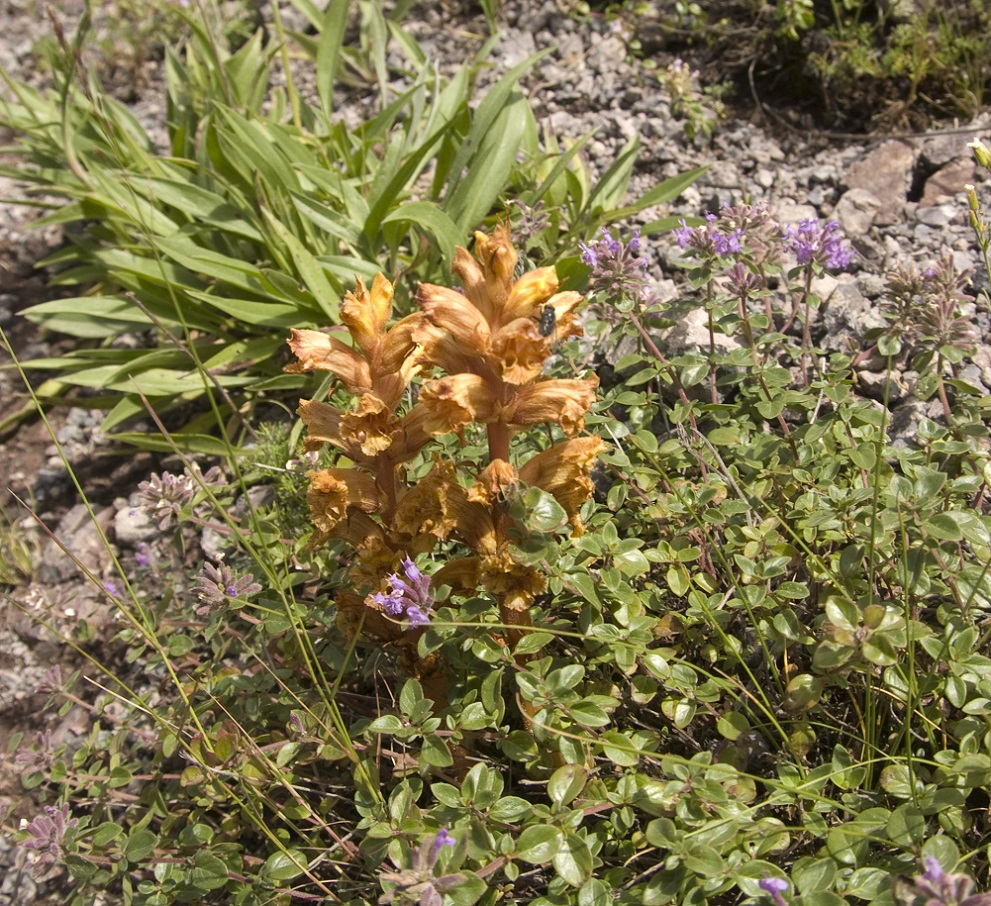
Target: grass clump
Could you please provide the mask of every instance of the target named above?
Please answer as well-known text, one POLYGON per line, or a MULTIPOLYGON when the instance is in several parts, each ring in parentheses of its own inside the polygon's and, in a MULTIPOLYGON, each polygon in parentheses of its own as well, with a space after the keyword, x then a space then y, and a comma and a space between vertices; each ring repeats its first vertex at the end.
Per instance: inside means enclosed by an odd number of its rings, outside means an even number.
POLYGON ((750 98, 774 110, 782 103, 803 113, 810 123, 851 130, 922 128, 934 118, 973 117, 984 107, 988 94, 988 63, 991 53, 988 37, 988 7, 979 0, 928 1, 919 3, 881 2, 874 0, 779 0, 775 3, 723 0, 700 7, 681 3, 661 12, 655 31, 667 47, 696 47, 714 84, 730 78, 738 85, 737 98, 750 98))
MULTIPOLYGON (((305 3, 315 36, 285 34, 279 22, 271 39, 259 31, 239 45, 222 39, 208 21, 182 9, 190 35, 181 52, 167 51, 167 146, 162 149, 126 108, 104 95, 94 74, 83 67, 86 20, 72 42, 64 37, 54 61, 56 86, 44 92, 7 77, 0 121, 20 136, 5 172, 27 186, 26 202, 48 211, 37 223, 63 225, 68 243, 43 263, 54 270, 53 284, 83 293, 29 308, 28 319, 81 340, 69 356, 31 361, 31 367, 54 374, 39 390, 46 400, 81 390, 109 410, 104 426, 133 443, 154 447, 155 440, 122 429, 151 403, 185 449, 218 453, 218 446, 202 436, 217 419, 206 398, 234 432, 253 432, 255 404, 297 396, 303 381, 282 372, 285 331, 337 323, 339 306, 356 273, 369 280, 380 270, 401 275, 396 304, 406 310, 417 281, 438 281, 450 266, 456 245, 483 219, 505 211, 511 198, 529 210, 541 206, 552 230, 527 252, 538 259, 577 251, 577 242, 616 215, 636 159, 638 140, 631 140, 614 166, 594 182, 578 156, 587 140, 564 144, 542 134, 518 83, 541 55, 524 61, 477 99, 474 80, 492 47, 489 42, 447 79, 437 74, 414 39, 374 4, 362 4, 359 47, 344 46, 348 5, 334 3, 322 15, 305 3), (344 77, 371 79, 372 112, 355 128, 333 115, 344 77), (310 56, 315 96, 302 97, 295 87, 289 54, 310 56), (386 65, 393 47, 416 75, 386 65), (138 334, 142 343, 120 340, 138 334)), ((631 207, 636 211, 672 199, 694 175, 659 184, 631 207)))
MULTIPOLYGON (((148 478, 133 504, 161 534, 153 546, 114 553, 117 575, 101 585, 114 617, 101 640, 82 627, 67 640, 80 649, 79 671, 45 679, 53 708, 81 707, 93 716, 90 733, 66 743, 45 735, 13 743, 23 780, 46 804, 14 834, 39 875, 66 870, 70 904, 94 903, 107 890, 134 904, 307 902, 455 904, 742 903, 986 903, 988 789, 991 784, 987 615, 991 602, 987 400, 963 375, 975 348, 972 301, 950 263, 888 275, 884 325, 845 343, 825 334, 818 278, 855 261, 836 225, 807 221, 783 229, 762 205, 737 205, 676 229, 690 281, 679 300, 661 305, 652 297, 642 236, 579 229, 579 213, 621 196, 633 149, 594 188, 584 187, 567 151, 551 150, 510 168, 520 180, 541 167, 544 193, 463 201, 478 220, 507 207, 513 216, 445 257, 436 219, 413 244, 406 232, 336 239, 360 263, 380 254, 387 272, 361 273, 332 305, 328 243, 319 258, 260 202, 251 225, 272 244, 270 262, 241 283, 299 294, 272 322, 245 324, 215 283, 195 289, 162 250, 223 233, 224 217, 132 246, 158 269, 115 312, 173 311, 178 325, 156 336, 184 356, 217 343, 288 342, 295 361, 268 364, 214 397, 217 428, 260 388, 300 389, 303 428, 241 412, 252 433, 213 435, 223 470, 186 457, 163 422, 153 444, 173 448, 181 464, 148 478), (911 437, 893 430, 890 388, 905 386, 918 419, 911 437), (397 263, 435 258, 415 287, 390 278, 397 263), (228 310, 225 320, 191 329, 192 313, 228 310), (704 339, 678 347, 672 328, 688 324, 704 339), (616 375, 600 382, 587 368, 600 354, 616 375), (885 376, 880 401, 866 395, 870 370, 885 376), (512 227, 526 227, 522 261, 512 227)), ((251 119, 243 140, 263 129, 294 147, 307 130, 251 119)), ((141 220, 180 217, 181 205, 161 207, 161 175, 141 220)), ((396 206, 396 222, 442 208, 443 197, 396 206)), ((986 254, 989 229, 976 192, 970 192, 972 224, 986 254)), ((207 393, 218 388, 201 354, 191 373, 207 393)), ((316 179, 313 158, 301 151, 285 169, 316 179)), ((234 123, 220 103, 204 119, 234 123)), ((616 222, 631 212, 617 207, 598 219, 616 222)))

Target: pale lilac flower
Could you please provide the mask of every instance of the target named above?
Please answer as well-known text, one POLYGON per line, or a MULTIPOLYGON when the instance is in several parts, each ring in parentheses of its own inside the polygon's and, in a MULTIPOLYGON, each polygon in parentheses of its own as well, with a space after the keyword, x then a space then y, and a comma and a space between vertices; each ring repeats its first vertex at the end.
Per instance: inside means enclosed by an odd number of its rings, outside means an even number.
POLYGON ((435 864, 443 847, 456 845, 456 840, 443 826, 437 833, 431 845, 427 863, 431 868, 435 864))
POLYGON ((140 542, 136 545, 135 552, 135 560, 138 566, 144 568, 148 567, 151 562, 152 552, 150 546, 145 542, 140 542))
POLYGON ((531 239, 545 229, 550 221, 543 209, 543 201, 539 201, 532 207, 514 199, 512 203, 520 209, 521 218, 514 226, 515 239, 518 246, 523 247, 527 246, 531 239))
POLYGON ((117 579, 111 578, 102 582, 102 587, 111 597, 120 598, 123 593, 123 588, 121 582, 117 579))
POLYGON ((15 764, 22 766, 26 772, 46 771, 54 767, 54 758, 51 731, 46 729, 36 735, 36 743, 34 747, 23 746, 17 749, 14 756, 15 764))
POLYGON ((139 484, 138 489, 142 504, 138 509, 143 511, 151 518, 157 518, 159 531, 166 529, 173 519, 178 519, 183 510, 191 505, 202 485, 214 487, 222 483, 222 476, 218 467, 213 467, 203 475, 196 464, 191 467, 187 467, 182 475, 166 472, 150 475, 148 480, 139 484))
POLYGON ((63 687, 63 682, 60 665, 56 664, 44 672, 42 680, 37 686, 35 691, 40 694, 53 694, 61 692, 63 687))
POLYGON ((300 458, 291 458, 286 462, 285 467, 287 471, 307 471, 316 468, 320 455, 319 451, 311 451, 306 453, 302 454, 300 458))
POLYGON ((776 906, 787 906, 787 902, 783 895, 789 888, 789 884, 786 880, 774 877, 769 877, 762 879, 759 883, 759 887, 770 895, 776 906))
POLYGON ((786 246, 795 252, 798 265, 805 266, 810 264, 829 269, 842 270, 849 266, 853 258, 854 251, 845 244, 839 232, 839 223, 834 220, 821 227, 817 219, 810 218, 801 220, 798 224, 786 227, 783 236, 786 246))
POLYGON ((395 617, 405 616, 409 623, 410 628, 429 624, 429 614, 433 605, 433 597, 430 590, 430 579, 419 570, 410 558, 406 557, 401 564, 405 579, 396 574, 389 576, 390 589, 388 593, 380 592, 373 595, 373 599, 382 607, 388 615, 395 617))
POLYGON ((610 298, 626 298, 634 300, 648 301, 650 294, 647 272, 649 262, 644 252, 639 230, 635 230, 625 245, 613 237, 608 228, 603 228, 601 239, 591 244, 580 242, 581 260, 593 270, 590 276, 590 292, 598 292, 610 298))
POLYGON ((706 223, 696 227, 689 227, 683 218, 680 222, 681 226, 673 231, 680 249, 692 251, 698 258, 711 261, 716 258, 737 254, 743 251, 743 230, 736 226, 727 232, 717 225, 719 218, 711 212, 706 212, 705 217, 706 223))
POLYGON ((761 278, 747 267, 740 260, 726 271, 727 287, 734 296, 745 298, 757 292, 763 285, 761 278))
POLYGON ((44 814, 36 817, 30 822, 23 825, 22 829, 28 832, 28 838, 21 842, 24 847, 36 853, 31 871, 33 877, 38 878, 50 867, 61 861, 63 853, 62 848, 66 831, 78 824, 78 819, 70 818, 68 803, 58 807, 45 807, 44 814))
POLYGON ((403 902, 415 902, 420 906, 442 906, 445 893, 464 883, 467 879, 465 875, 458 873, 435 877, 434 872, 440 853, 445 846, 455 846, 456 840, 442 827, 432 838, 428 836, 423 839, 417 851, 412 854, 410 867, 396 871, 382 871, 379 875, 380 879, 390 885, 379 899, 379 904, 385 906, 398 898, 403 902))
POLYGON ((253 594, 262 590, 262 585, 253 582, 253 575, 249 573, 239 578, 223 561, 216 566, 209 562, 204 565, 201 575, 197 579, 197 584, 191 589, 202 603, 197 609, 197 614, 203 614, 236 598, 253 594))
POLYGON ((974 882, 967 874, 954 872, 946 872, 938 860, 932 856, 926 856, 926 872, 915 877, 908 889, 909 896, 905 900, 916 906, 991 906, 991 893, 972 893, 974 882))

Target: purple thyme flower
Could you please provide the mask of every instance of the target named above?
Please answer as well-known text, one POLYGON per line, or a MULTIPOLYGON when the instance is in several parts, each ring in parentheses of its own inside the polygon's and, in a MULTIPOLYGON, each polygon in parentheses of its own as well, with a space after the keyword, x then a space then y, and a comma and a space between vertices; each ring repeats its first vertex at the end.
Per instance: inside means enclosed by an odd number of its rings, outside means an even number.
POLYGON ((789 888, 789 884, 786 880, 774 877, 767 877, 759 881, 759 887, 770 895, 777 906, 786 906, 787 901, 785 900, 783 895, 789 888))
POLYGON ((223 483, 219 467, 213 467, 204 475, 197 464, 185 469, 182 476, 167 472, 151 474, 148 480, 139 484, 138 489, 142 503, 139 509, 144 511, 149 517, 159 519, 158 528, 163 532, 174 518, 178 519, 182 511, 191 505, 202 485, 215 487, 223 483))
POLYGON ((727 279, 727 287, 735 296, 745 298, 756 293, 763 285, 760 277, 745 266, 743 262, 738 260, 727 271, 725 275, 727 279))
POLYGON ((798 265, 803 266, 811 264, 820 267, 839 270, 845 269, 852 262, 854 251, 845 244, 839 232, 839 223, 834 220, 821 227, 816 219, 808 218, 801 220, 798 224, 786 227, 782 235, 786 245, 795 252, 798 265))
POLYGON ((549 218, 543 210, 543 201, 539 201, 532 207, 514 199, 511 203, 516 205, 520 209, 521 217, 514 229, 516 243, 521 247, 526 246, 532 238, 544 230, 549 225, 549 218))
POLYGON ((673 231, 680 249, 689 249, 702 259, 712 259, 743 252, 743 230, 738 227, 725 231, 716 225, 719 218, 710 211, 705 214, 706 223, 697 227, 689 227, 683 218, 680 222, 681 226, 673 231))
POLYGON ((777 255, 780 234, 778 225, 771 216, 764 202, 752 205, 742 203, 735 206, 722 205, 718 215, 706 211, 704 224, 690 228, 682 218, 681 226, 673 231, 680 248, 689 251, 704 264, 712 264, 719 258, 744 258, 749 265, 759 266, 773 262, 777 255))
POLYGON ((434 836, 428 835, 424 837, 417 851, 412 854, 409 868, 392 871, 380 871, 379 878, 388 885, 378 901, 382 906, 386 906, 398 898, 403 902, 416 902, 420 906, 442 906, 445 893, 466 881, 465 875, 456 873, 435 877, 434 872, 440 853, 445 846, 453 846, 457 841, 442 827, 434 836))
POLYGON ((429 624, 429 614, 433 604, 433 597, 430 591, 430 579, 421 572, 410 558, 406 557, 401 564, 406 579, 400 578, 398 574, 392 574, 388 579, 391 587, 388 593, 378 592, 371 597, 380 604, 388 615, 396 617, 405 616, 409 623, 410 628, 429 624))
POLYGON ((603 228, 601 239, 591 244, 580 242, 581 260, 593 270, 590 279, 590 291, 601 293, 610 298, 623 297, 646 302, 650 294, 647 275, 648 259, 644 253, 639 230, 635 230, 625 245, 613 237, 608 228, 603 228))
POLYGON ((78 819, 70 818, 69 805, 64 803, 60 808, 48 807, 44 809, 45 814, 37 816, 30 823, 24 823, 22 829, 28 832, 28 837, 21 843, 25 848, 35 851, 36 855, 31 873, 34 878, 38 878, 50 867, 62 860, 62 846, 66 831, 78 824, 78 819))
POLYGON ((135 560, 138 566, 144 568, 149 566, 151 562, 152 552, 150 546, 145 542, 139 542, 135 548, 135 560))
POLYGON ((914 895, 910 901, 917 904, 923 903, 927 906, 991 906, 991 893, 972 893, 974 881, 964 873, 946 872, 938 860, 929 855, 926 859, 926 871, 914 879, 908 889, 909 895, 914 895))
POLYGON ((442 827, 438 831, 431 845, 427 863, 432 867, 436 862, 443 847, 456 845, 456 840, 446 829, 442 827))
POLYGON ((249 573, 238 578, 225 563, 221 562, 216 566, 209 562, 204 565, 201 575, 197 579, 197 584, 191 589, 202 603, 196 610, 197 614, 204 614, 230 600, 241 596, 250 595, 262 590, 262 585, 253 582, 253 575, 249 573))
POLYGON ((49 729, 38 733, 36 737, 36 745, 30 748, 23 746, 17 749, 14 756, 15 764, 22 766, 26 772, 46 771, 54 767, 54 760, 52 740, 52 734, 49 729))

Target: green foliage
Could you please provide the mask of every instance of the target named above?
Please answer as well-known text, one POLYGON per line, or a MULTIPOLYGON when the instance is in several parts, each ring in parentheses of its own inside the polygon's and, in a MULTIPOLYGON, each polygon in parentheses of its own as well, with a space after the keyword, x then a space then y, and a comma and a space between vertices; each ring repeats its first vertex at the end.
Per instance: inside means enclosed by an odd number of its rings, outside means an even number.
POLYGON ((776 0, 774 4, 740 0, 721 0, 693 10, 679 2, 677 14, 661 19, 672 35, 685 35, 688 42, 712 45, 708 78, 717 81, 730 77, 768 104, 785 102, 807 108, 828 122, 864 128, 901 127, 937 116, 973 116, 983 108, 989 89, 988 77, 991 48, 988 38, 988 5, 980 0, 926 0, 922 2, 878 2, 874 0, 776 0))
MULTIPOLYGON (((850 355, 818 351, 801 321, 816 315, 807 280, 816 264, 788 271, 749 245, 733 260, 787 283, 793 298, 766 307, 764 290, 746 281, 746 306, 715 276, 726 260, 701 261, 692 278, 699 289, 662 314, 672 322, 700 309, 722 341, 666 360, 648 343, 618 363, 623 382, 608 390, 591 425, 614 442, 606 463, 617 477, 602 502, 585 507, 586 533, 563 543, 541 541, 545 516, 537 499, 520 555, 547 568, 548 592, 514 658, 500 638, 491 600, 448 595, 419 643, 418 656, 441 655, 453 680, 449 707, 438 713, 417 679, 402 676, 388 650, 345 643, 327 601, 349 578, 336 550, 315 556, 285 543, 304 521, 301 496, 305 476, 286 461, 286 433, 267 427, 233 486, 208 486, 183 511, 180 538, 203 524, 225 524, 231 570, 262 578, 263 589, 219 604, 190 593, 180 571, 160 562, 127 575, 132 591, 118 600, 123 626, 116 639, 132 671, 117 669, 110 693, 86 700, 108 726, 77 748, 26 746, 19 757, 26 785, 62 794, 75 820, 60 843, 78 893, 109 886, 140 904, 203 902, 263 903, 306 895, 359 903, 495 903, 501 899, 551 904, 757 901, 768 878, 784 880, 804 901, 891 903, 893 881, 932 859, 948 873, 964 863, 979 876, 987 867, 983 825, 970 805, 991 786, 987 614, 991 607, 991 468, 980 430, 986 409, 958 383, 947 382, 953 417, 943 425, 923 418, 913 445, 893 444, 886 410, 857 396, 850 355), (167 691, 154 702, 135 693, 140 675, 161 675, 167 691), (249 484, 271 486, 274 501, 257 510, 249 484)), ((591 323, 612 345, 642 337, 634 310, 627 324, 591 323)), ((902 340, 926 343, 924 316, 902 340)), ((80 699, 71 679, 59 685, 67 705, 80 699)), ((640 321, 654 338, 664 323, 640 321)), ((950 369, 930 356, 919 367, 950 369)))
MULTIPOLYGON (((684 297, 661 310, 631 298, 611 306, 606 286, 587 328, 617 370, 587 426, 611 441, 601 497, 582 508, 583 534, 561 535, 562 508, 533 488, 499 503, 519 524, 518 561, 542 568, 548 585, 512 653, 490 596, 445 592, 416 647, 419 664, 437 655, 449 678, 449 706, 438 709, 391 645, 367 645, 338 626, 332 600, 351 586, 345 545, 307 550, 306 470, 321 463, 295 454, 295 437, 284 424, 257 424, 243 449, 219 436, 230 478, 194 468, 147 484, 141 505, 174 529, 174 546, 143 562, 120 561, 108 629, 75 622, 68 642, 107 652, 92 681, 50 674, 51 708, 89 711, 92 731, 73 742, 14 741, 23 784, 52 805, 15 835, 43 871, 62 863, 69 873, 69 904, 92 904, 103 889, 132 904, 329 902, 569 906, 765 902, 773 879, 804 904, 894 903, 900 876, 988 870, 986 803, 991 781, 991 677, 987 625, 991 602, 991 463, 986 442, 989 402, 956 376, 974 345, 953 267, 891 275, 883 307, 890 325, 866 338, 860 355, 819 349, 814 276, 846 255, 830 228, 783 235, 761 209, 742 207, 678 237, 694 256, 684 297), (892 378, 905 362, 921 374, 913 393, 940 399, 939 418, 921 418, 911 441, 892 436, 889 409, 857 394, 859 373, 872 361, 892 378), (190 575, 189 553, 208 526, 224 554, 221 583, 190 575), (693 318, 711 339, 665 357, 664 330, 693 318), (786 268, 784 254, 811 248, 809 263, 786 268), (743 247, 718 243, 734 229, 743 247)), ((65 90, 67 128, 57 125, 58 99, 24 95, 18 111, 42 180, 68 200, 66 222, 106 218, 75 238, 62 279, 111 283, 134 294, 95 292, 97 313, 71 322, 83 342, 67 381, 93 369, 99 352, 119 376, 158 368, 160 382, 188 374, 240 402, 291 380, 252 366, 242 384, 180 362, 281 342, 286 328, 330 319, 349 268, 370 267, 376 256, 430 273, 445 267, 444 231, 469 228, 499 205, 504 186, 482 188, 470 161, 502 147, 493 130, 527 118, 510 74, 469 114, 468 67, 448 85, 421 79, 350 133, 297 98, 289 121, 259 113, 265 50, 258 39, 216 66, 193 46, 173 60, 173 157, 158 157, 120 107, 65 90), (143 317, 162 347, 115 361, 113 339, 143 317), (431 186, 407 205, 392 204, 429 172, 431 186), (215 93, 178 90, 216 78, 215 93), (113 169, 96 151, 114 147, 113 169)), ((586 224, 619 220, 635 145, 593 186, 575 162, 581 143, 559 148, 526 126, 528 160, 506 169, 528 217, 543 203, 548 217, 527 252, 550 261, 584 236, 586 224)), ((364 57, 331 42, 312 42, 318 66, 376 69, 377 41, 399 27, 366 8, 364 57)), ((562 374, 586 353, 573 340, 559 345, 562 374)), ((695 173, 656 188, 641 205, 673 196, 695 173)), ((512 451, 524 459, 547 441, 521 432, 512 451)), ((479 436, 465 431, 458 456, 484 458, 479 436)), ((972 221, 986 252, 988 229, 975 194, 972 221)), ((566 256, 561 269, 580 282, 589 270, 566 256)), ((70 319, 68 305, 33 316, 70 319)), ((303 1, 318 26, 334 24, 303 1)))
MULTIPOLYGON (((27 162, 8 166, 4 172, 26 183, 47 213, 37 223, 64 225, 69 243, 43 263, 54 270, 53 284, 80 288, 80 295, 31 307, 25 314, 37 323, 84 340, 69 356, 32 361, 32 367, 54 373, 54 393, 81 386, 102 393, 90 403, 110 408, 104 429, 117 428, 150 405, 160 414, 207 396, 235 430, 249 422, 254 402, 301 388, 301 378, 281 373, 287 329, 334 325, 342 296, 359 276, 402 273, 400 306, 419 280, 444 280, 457 245, 472 229, 507 212, 508 198, 545 206, 553 221, 542 251, 557 258, 613 216, 622 202, 638 151, 635 139, 598 183, 592 183, 577 154, 585 140, 564 149, 540 132, 517 82, 540 54, 508 71, 476 104, 473 77, 491 47, 487 44, 448 81, 437 75, 412 37, 371 3, 360 3, 362 40, 358 49, 343 45, 347 4, 334 2, 323 14, 303 3, 318 36, 296 36, 299 48, 313 58, 318 98, 305 100, 292 87, 270 89, 272 70, 285 60, 279 43, 256 34, 236 50, 217 43, 215 32, 190 11, 184 12, 190 36, 182 52, 167 51, 169 148, 163 154, 127 109, 103 95, 94 76, 78 77, 79 48, 86 38, 85 26, 58 59, 57 88, 43 93, 6 77, 11 100, 0 101, 0 121, 21 135, 16 149, 27 162), (348 74, 374 79, 379 87, 377 110, 355 129, 332 116, 339 79, 348 74), (388 42, 402 52, 417 75, 398 96, 388 88, 385 53, 388 42), (120 343, 121 336, 141 334, 141 344, 120 343)), ((198 420, 175 422, 177 440, 190 449, 209 449, 198 420)), ((621 216, 675 195, 661 187, 627 208, 621 216)))
POLYGON ((0 585, 17 585, 32 575, 32 543, 22 525, 17 524, 5 507, 0 506, 0 585))

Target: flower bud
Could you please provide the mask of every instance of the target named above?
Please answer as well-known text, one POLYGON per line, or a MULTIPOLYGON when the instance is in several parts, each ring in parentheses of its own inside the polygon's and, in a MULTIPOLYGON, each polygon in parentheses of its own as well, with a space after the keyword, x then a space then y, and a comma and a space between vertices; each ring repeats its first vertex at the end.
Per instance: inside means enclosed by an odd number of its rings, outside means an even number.
POLYGON ((971 142, 967 146, 973 149, 974 156, 978 163, 986 169, 991 170, 991 151, 983 143, 979 138, 971 142))

